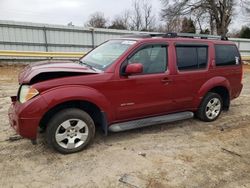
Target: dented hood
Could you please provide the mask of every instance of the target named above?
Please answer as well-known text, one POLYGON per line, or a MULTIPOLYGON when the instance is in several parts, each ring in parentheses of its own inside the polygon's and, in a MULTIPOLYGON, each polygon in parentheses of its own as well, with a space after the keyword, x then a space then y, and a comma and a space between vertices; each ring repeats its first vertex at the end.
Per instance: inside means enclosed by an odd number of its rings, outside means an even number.
POLYGON ((19 75, 19 76, 18 80, 20 84, 28 84, 32 79, 40 74, 45 73, 56 73, 54 74, 61 73, 65 73, 92 74, 96 74, 101 72, 103 71, 96 70, 96 71, 91 69, 86 66, 82 65, 77 62, 70 61, 66 62, 53 62, 47 61, 45 62, 41 62, 33 63, 24 68, 22 72, 19 75))

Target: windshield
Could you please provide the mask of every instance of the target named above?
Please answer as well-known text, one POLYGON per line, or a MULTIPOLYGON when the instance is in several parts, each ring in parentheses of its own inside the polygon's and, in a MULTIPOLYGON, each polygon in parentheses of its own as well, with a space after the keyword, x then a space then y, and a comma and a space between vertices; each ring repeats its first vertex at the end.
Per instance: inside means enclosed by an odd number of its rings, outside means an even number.
POLYGON ((80 61, 82 63, 88 65, 97 69, 104 70, 110 65, 116 61, 129 47, 136 43, 136 41, 130 40, 111 40, 109 41, 108 41, 99 46, 83 57, 80 61))

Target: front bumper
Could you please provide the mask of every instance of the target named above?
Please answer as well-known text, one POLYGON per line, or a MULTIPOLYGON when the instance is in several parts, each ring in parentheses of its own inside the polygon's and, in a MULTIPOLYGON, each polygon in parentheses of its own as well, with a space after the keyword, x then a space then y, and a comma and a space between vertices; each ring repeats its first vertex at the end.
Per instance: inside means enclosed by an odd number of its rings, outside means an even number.
POLYGON ((40 98, 33 99, 23 104, 17 101, 12 103, 9 109, 8 114, 9 118, 9 122, 12 128, 21 136, 28 139, 35 140, 37 137, 37 129, 38 129, 41 118, 46 108, 46 104, 42 97, 38 97, 40 98))

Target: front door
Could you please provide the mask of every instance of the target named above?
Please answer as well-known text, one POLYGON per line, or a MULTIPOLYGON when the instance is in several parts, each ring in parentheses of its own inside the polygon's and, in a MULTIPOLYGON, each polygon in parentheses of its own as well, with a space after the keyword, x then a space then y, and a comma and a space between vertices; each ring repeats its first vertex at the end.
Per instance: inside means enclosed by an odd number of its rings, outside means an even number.
POLYGON ((116 93, 121 96, 115 104, 116 108, 116 119, 120 121, 121 120, 131 119, 136 118, 150 116, 159 114, 163 114, 171 111, 172 105, 171 95, 172 95, 173 86, 171 82, 172 78, 168 69, 168 50, 166 44, 151 44, 142 47, 137 51, 124 63, 128 64, 137 63, 141 63, 143 66, 143 71, 141 74, 126 76, 121 75, 119 80, 117 81, 116 86, 117 90, 116 93))

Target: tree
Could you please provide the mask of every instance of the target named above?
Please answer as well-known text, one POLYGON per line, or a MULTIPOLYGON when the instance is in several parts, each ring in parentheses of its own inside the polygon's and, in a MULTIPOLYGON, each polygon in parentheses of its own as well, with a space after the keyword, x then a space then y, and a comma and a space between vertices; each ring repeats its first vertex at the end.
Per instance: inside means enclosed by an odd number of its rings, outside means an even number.
POLYGON ((167 30, 167 28, 166 24, 159 24, 155 27, 154 31, 156 32, 163 33, 169 32, 167 30))
POLYGON ((107 28, 114 29, 127 30, 128 28, 128 26, 124 23, 123 19, 119 16, 118 16, 113 19, 111 25, 107 28))
POLYGON ((239 35, 240 35, 240 38, 249 38, 250 40, 250 28, 245 26, 246 27, 242 27, 242 28, 239 35))
POLYGON ((236 38, 240 38, 240 32, 241 30, 236 29, 232 29, 228 34, 229 37, 236 38))
POLYGON ((130 17, 131 11, 127 9, 128 10, 126 10, 122 12, 120 17, 121 17, 122 20, 124 25, 125 25, 127 29, 129 29, 130 23, 130 17))
POLYGON ((228 28, 231 22, 231 19, 234 12, 235 4, 235 0, 174 0, 174 2, 167 0, 162 0, 162 1, 164 8, 162 11, 162 17, 164 18, 173 17, 171 18, 178 17, 188 15, 193 15, 196 11, 201 11, 205 14, 209 15, 210 23, 210 27, 211 33, 214 29, 214 25, 215 27, 218 35, 222 35, 225 36, 228 32, 228 28))
POLYGON ((153 15, 152 8, 152 4, 150 4, 148 0, 143 0, 142 5, 143 19, 144 23, 143 24, 143 29, 141 30, 145 31, 149 31, 152 30, 155 24, 155 16, 153 15))
POLYGON ((194 20, 194 24, 197 28, 196 33, 198 29, 200 33, 201 34, 214 34, 214 27, 215 29, 213 19, 211 19, 211 16, 205 11, 201 9, 200 9, 193 11, 192 18, 193 22, 194 20), (211 29, 211 33, 210 31, 211 29))
POLYGON ((108 27, 111 29, 115 29, 128 30, 129 28, 130 22, 129 24, 130 12, 129 10, 125 10, 122 14, 118 15, 111 21, 111 25, 108 27))
POLYGON ((185 16, 182 22, 182 31, 180 32, 187 33, 196 33, 196 28, 195 28, 193 20, 190 18, 189 19, 186 17, 185 16))
POLYGON ((181 32, 182 28, 182 21, 180 17, 171 17, 167 19, 166 22, 166 31, 169 32, 181 32))
POLYGON ((154 28, 155 22, 155 16, 153 13, 153 8, 151 3, 147 0, 134 0, 132 4, 132 8, 133 6, 131 13, 132 13, 131 20, 131 28, 132 30, 143 31, 150 31, 154 28))
POLYGON ((97 12, 91 15, 90 16, 90 17, 86 25, 89 27, 102 28, 106 28, 107 20, 104 15, 105 14, 101 12, 97 12))
POLYGON ((201 30, 200 33, 201 34, 210 34, 210 31, 207 27, 205 30, 201 30))
POLYGON ((142 15, 140 5, 140 0, 134 0, 132 4, 133 8, 132 10, 131 23, 131 29, 133 30, 137 30, 137 31, 141 30, 142 26, 142 15))
POLYGON ((246 20, 249 22, 249 17, 250 19, 249 13, 250 15, 250 1, 248 0, 240 0, 241 7, 243 8, 243 14, 246 20))

